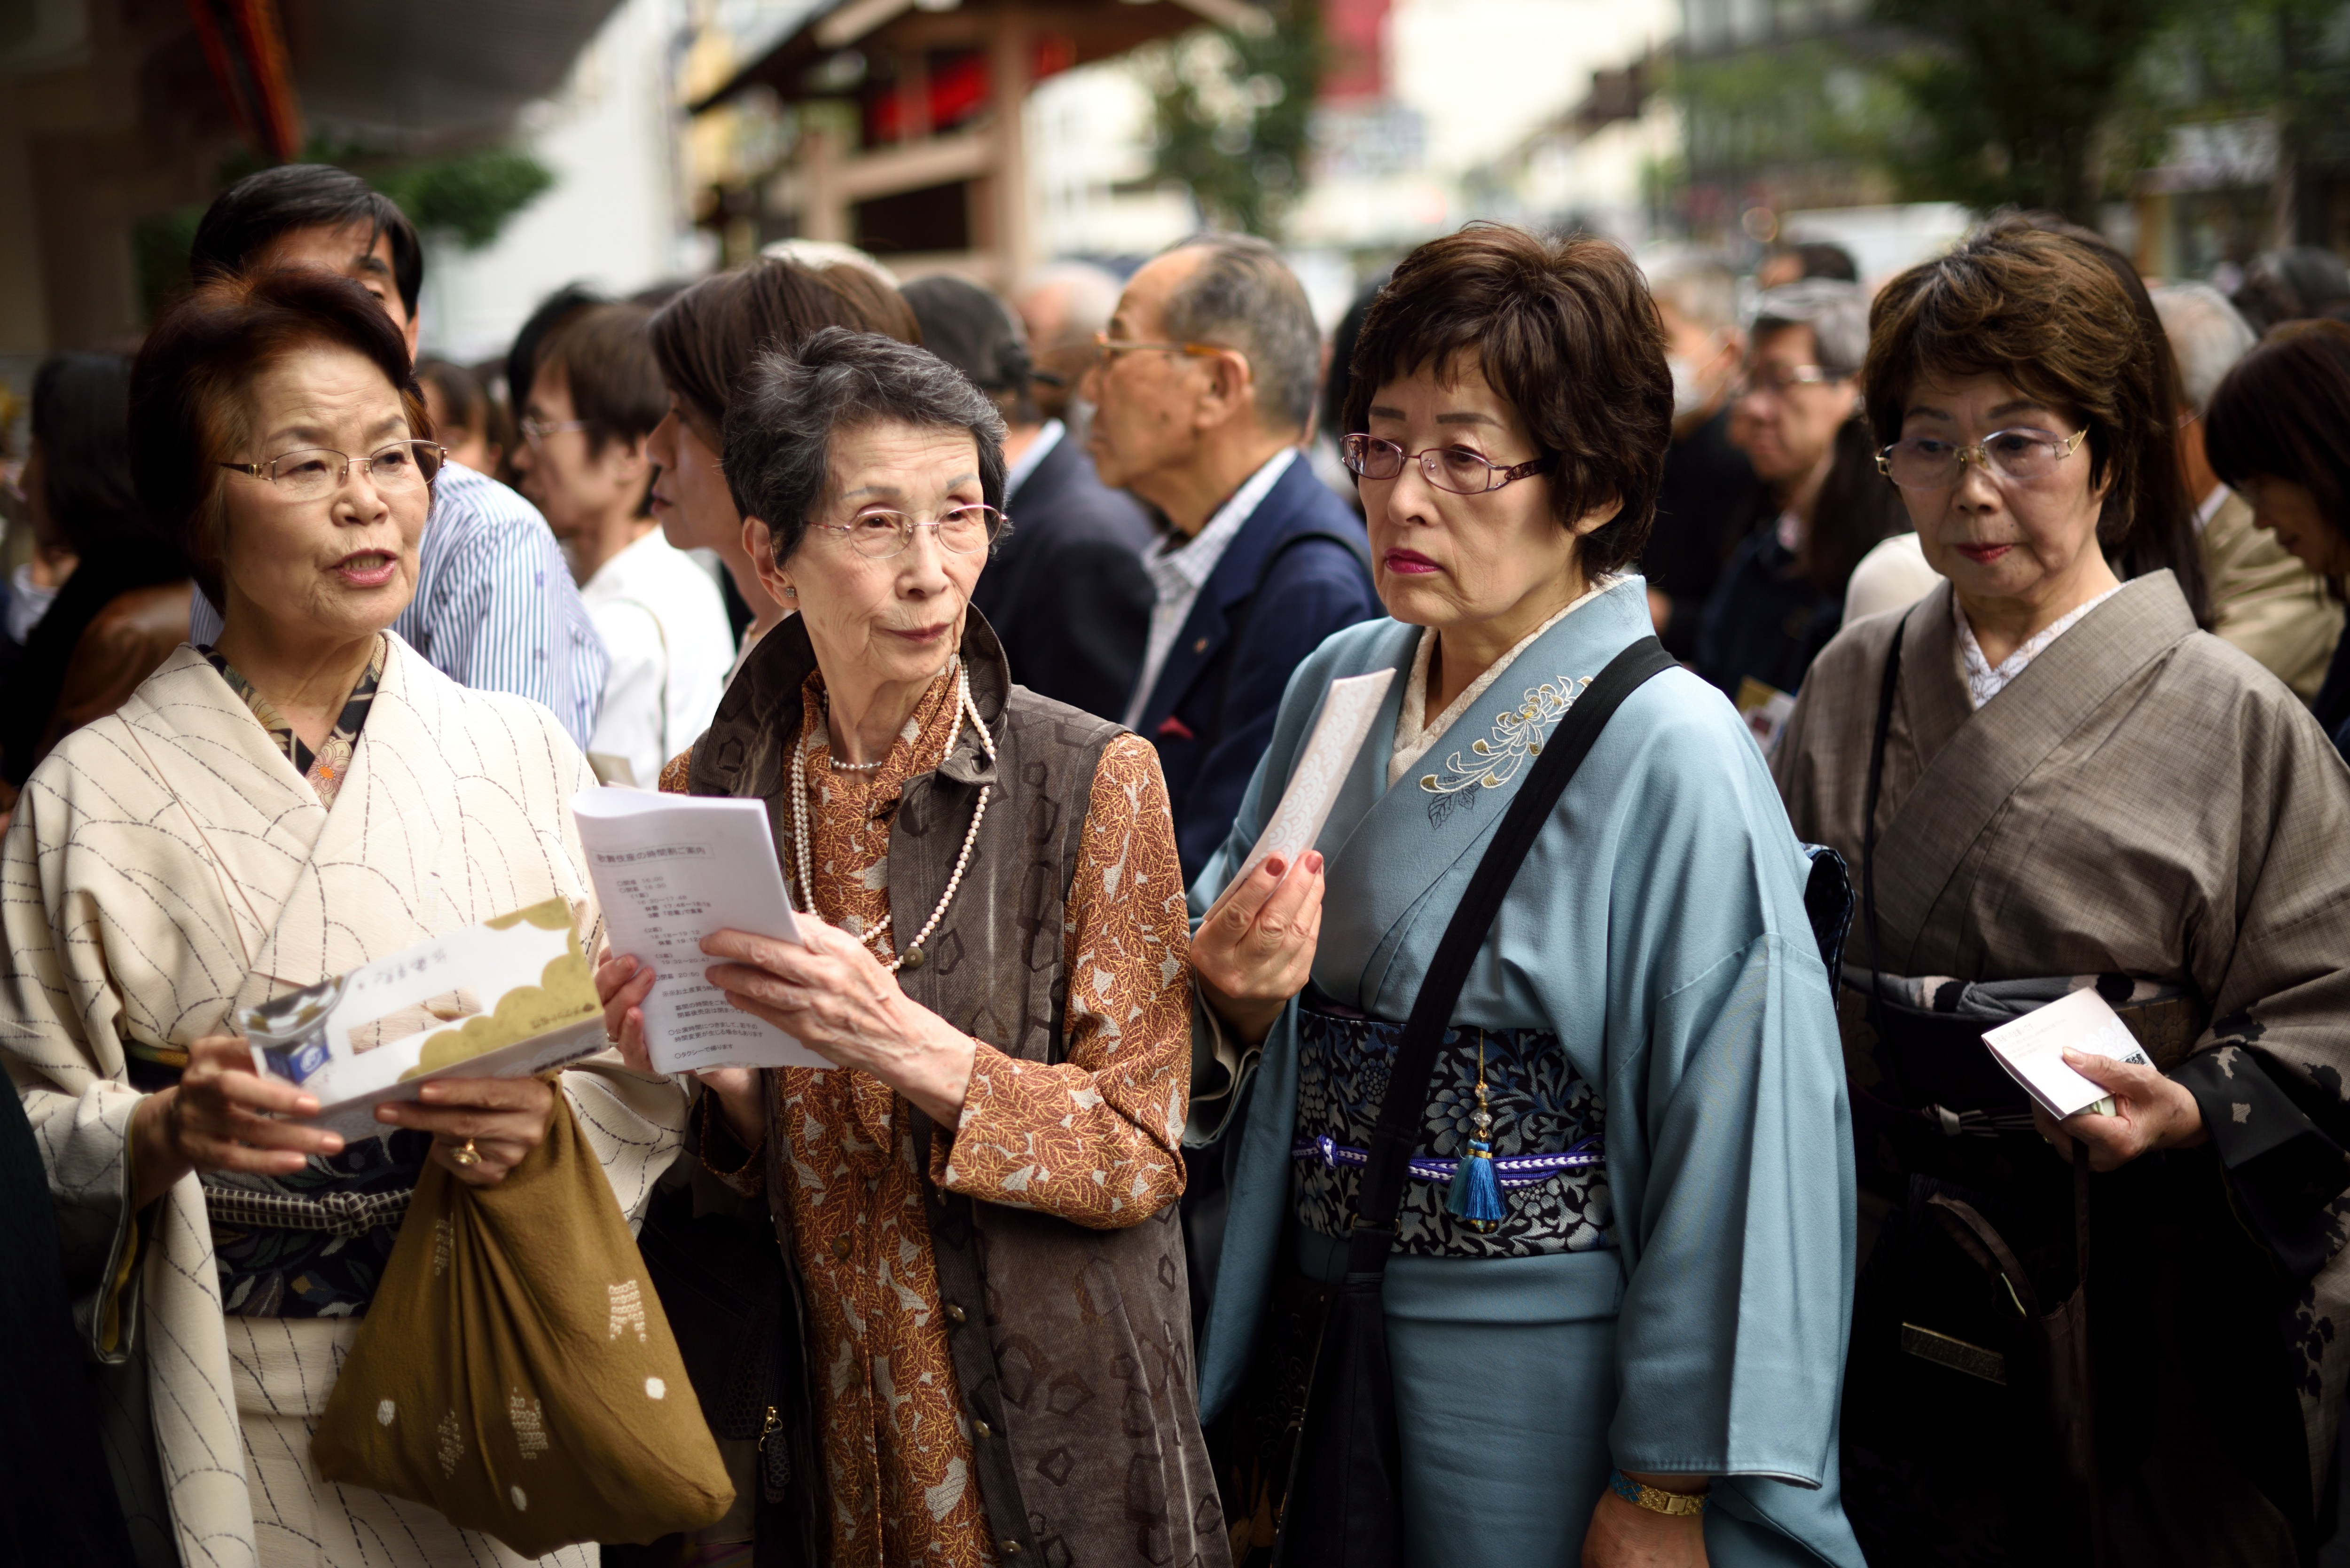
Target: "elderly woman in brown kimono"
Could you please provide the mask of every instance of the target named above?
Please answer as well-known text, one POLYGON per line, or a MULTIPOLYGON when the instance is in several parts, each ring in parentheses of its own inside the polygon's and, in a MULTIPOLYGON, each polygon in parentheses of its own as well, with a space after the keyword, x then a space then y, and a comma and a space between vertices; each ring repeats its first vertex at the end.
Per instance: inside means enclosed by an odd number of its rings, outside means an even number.
POLYGON ((2350 836, 2350 776, 2290 690, 2197 624, 2168 571, 2120 582, 2107 562, 2150 524, 2151 475, 2174 460, 2156 389, 2168 356, 2145 331, 2110 265, 2074 239, 2013 227, 1987 232, 1892 283, 1875 305, 1864 391, 1884 459, 1943 585, 1917 604, 1849 627, 1814 666, 1773 764, 1797 833, 1836 847, 1860 869, 1864 895, 1841 1006, 1864 1192, 1877 1240, 1857 1291, 1844 1429, 1846 1508, 1874 1563, 2314 1562, 2350 1346, 2350 1269, 2341 1253, 2350 1168, 2350 906, 2338 857, 2350 836), (2114 1113, 2051 1121, 1993 1067, 1980 1031, 2086 984, 2112 1002, 2158 1065, 2066 1057, 2112 1094, 2114 1113))
MULTIPOLYGON (((749 658, 687 765, 691 792, 766 800, 807 946, 726 932, 708 944, 718 985, 837 1065, 704 1075, 700 1125, 703 1159, 745 1189, 764 1184, 807 1305, 807 1353, 834 1563, 1222 1563, 1227 1555, 1194 1402, 1185 1262, 1177 1214, 1190 1060, 1189 929, 1167 798, 1152 747, 1128 732, 1012 685, 997 639, 967 601, 1002 524, 1003 425, 991 403, 940 359, 890 339, 827 327, 793 352, 763 355, 726 416, 724 471, 743 516, 763 522, 774 544, 756 562, 764 587, 796 613, 749 658)), ((616 1034, 634 1058, 650 973, 623 954, 598 971, 616 1034)))

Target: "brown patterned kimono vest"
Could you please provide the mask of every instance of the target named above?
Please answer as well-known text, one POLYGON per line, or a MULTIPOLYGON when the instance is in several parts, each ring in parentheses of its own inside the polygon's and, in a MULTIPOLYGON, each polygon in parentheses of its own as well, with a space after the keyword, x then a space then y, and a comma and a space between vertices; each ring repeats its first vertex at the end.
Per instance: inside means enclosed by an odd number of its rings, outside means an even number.
MULTIPOLYGON (((1198 1420, 1184 1248, 1175 1204, 1128 1230, 1095 1231, 1053 1217, 931 1190, 930 1230, 988 1526, 1007 1565, 1037 1561, 1061 1568, 1130 1563, 1219 1568, 1229 1561, 1222 1514, 1198 1420)), ((998 748, 992 763, 966 726, 936 773, 910 779, 889 834, 890 904, 904 991, 959 1028, 1027 1061, 1062 1059, 1064 908, 1076 871, 1093 773, 1118 727, 1013 685, 996 635, 973 609, 962 642, 972 698, 998 748), (993 783, 988 809, 956 899, 918 957, 909 945, 951 876, 981 784, 993 783)), ((802 689, 815 657, 796 617, 770 633, 730 687, 691 763, 691 793, 764 798, 783 855, 790 856, 789 752, 802 725, 802 689)), ((791 1179, 780 1138, 767 1138, 769 1189, 791 1179)), ((794 1255, 785 1204, 771 1204, 787 1264, 794 1255)), ((932 1129, 916 1114, 923 1168, 932 1129)))

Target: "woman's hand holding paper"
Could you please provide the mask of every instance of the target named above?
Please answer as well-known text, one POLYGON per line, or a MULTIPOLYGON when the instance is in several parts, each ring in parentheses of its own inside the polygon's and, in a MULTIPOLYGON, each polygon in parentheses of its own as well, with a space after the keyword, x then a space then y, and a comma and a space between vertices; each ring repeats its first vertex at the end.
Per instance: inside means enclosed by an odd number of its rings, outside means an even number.
MULTIPOLYGON (((652 968, 633 956, 615 955, 607 945, 599 952, 593 977, 606 1019, 608 1036, 616 1044, 626 1065, 636 1072, 656 1073, 646 1039, 642 1005, 658 977, 652 968)), ((732 1133, 745 1149, 756 1149, 764 1137, 764 1109, 758 1088, 760 1075, 756 1068, 705 1069, 690 1075, 718 1099, 732 1133)))
POLYGON ((192 1170, 223 1170, 285 1177, 301 1169, 310 1154, 337 1154, 344 1146, 339 1135, 277 1118, 317 1115, 318 1101, 295 1085, 256 1074, 248 1043, 241 1036, 207 1036, 193 1043, 180 1084, 147 1096, 133 1113, 131 1127, 134 1207, 145 1208, 192 1170))
POLYGON ((780 940, 730 929, 715 933, 701 944, 706 954, 730 961, 712 966, 706 976, 735 1006, 783 1030, 837 1066, 862 1069, 889 1085, 946 1129, 957 1126, 976 1054, 976 1043, 904 994, 896 979, 863 942, 816 919, 799 922, 800 941, 780 940))
POLYGON ((2069 1161, 2075 1143, 2085 1147, 2093 1171, 2111 1171, 2154 1149, 2199 1146, 2209 1138, 2199 1104, 2190 1092, 2155 1068, 2122 1062, 2095 1053, 2064 1050, 2064 1064, 2111 1093, 2116 1106, 2110 1116, 2085 1110, 2058 1123, 2035 1105, 2033 1116, 2039 1132, 2069 1161))
POLYGON ((1284 1007, 1308 981, 1318 940, 1325 883, 1323 857, 1309 850, 1294 868, 1282 857, 1270 857, 1249 875, 1227 888, 1208 912, 1193 938, 1190 955, 1202 996, 1226 1026, 1251 1046, 1262 1042, 1284 1007))

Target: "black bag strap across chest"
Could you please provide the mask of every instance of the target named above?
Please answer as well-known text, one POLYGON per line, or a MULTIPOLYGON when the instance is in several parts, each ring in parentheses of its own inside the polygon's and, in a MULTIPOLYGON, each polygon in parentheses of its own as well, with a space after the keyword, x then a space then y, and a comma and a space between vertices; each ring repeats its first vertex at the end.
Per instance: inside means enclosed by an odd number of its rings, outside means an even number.
POLYGON ((1512 883, 1567 786, 1614 713, 1638 687, 1677 663, 1653 636, 1624 649, 1586 687, 1537 752, 1532 770, 1502 819, 1442 936, 1403 1030, 1372 1137, 1348 1251, 1348 1274, 1382 1274, 1394 1243, 1409 1159, 1420 1133, 1440 1052, 1471 964, 1489 933, 1512 883))

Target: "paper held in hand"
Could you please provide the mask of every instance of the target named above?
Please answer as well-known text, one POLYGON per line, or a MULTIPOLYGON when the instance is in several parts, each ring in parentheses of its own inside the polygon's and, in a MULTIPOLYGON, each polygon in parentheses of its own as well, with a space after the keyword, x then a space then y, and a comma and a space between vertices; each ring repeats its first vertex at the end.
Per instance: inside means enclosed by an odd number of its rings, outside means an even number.
POLYGON ((1294 768, 1285 791, 1232 882, 1243 882, 1267 858, 1277 855, 1291 864, 1314 845, 1335 804, 1336 798, 1370 731, 1396 670, 1388 669, 1332 681, 1315 724, 1294 768))
POLYGON ((2085 987, 1983 1033, 1983 1041, 2002 1065, 2043 1109, 2058 1121, 2085 1110, 2111 1115, 2114 1104, 2107 1091, 2065 1064, 2062 1053, 2067 1049, 2148 1067, 2156 1065, 2115 1012, 2094 989, 2085 987))
POLYGON ((579 792, 572 805, 614 954, 637 957, 658 976, 641 1009, 651 1064, 663 1074, 711 1068, 832 1065, 785 1032, 733 1006, 704 973, 716 961, 700 949, 703 938, 726 928, 785 940, 800 941, 764 802, 754 799, 712 798, 599 787, 579 792))
POLYGON ((606 1038, 591 977, 567 902, 558 897, 453 932, 239 1012, 234 1021, 248 1041, 257 1073, 297 1085, 318 1100, 321 1111, 308 1121, 358 1141, 384 1133, 372 1110, 382 1102, 417 1099, 423 1083, 441 1077, 517 1077, 545 1072, 605 1049, 606 1038))

